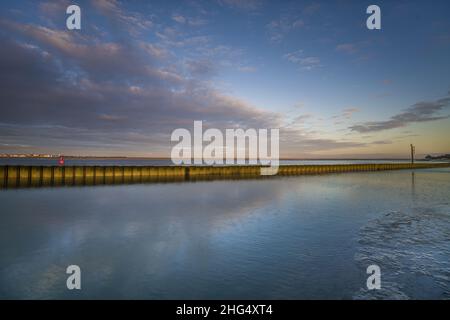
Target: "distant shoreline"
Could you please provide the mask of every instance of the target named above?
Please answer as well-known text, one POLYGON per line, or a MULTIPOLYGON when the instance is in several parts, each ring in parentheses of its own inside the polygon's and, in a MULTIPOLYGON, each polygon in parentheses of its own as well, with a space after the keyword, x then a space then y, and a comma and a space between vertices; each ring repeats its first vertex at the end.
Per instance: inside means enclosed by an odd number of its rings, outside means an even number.
MULTIPOLYGON (((373 160, 380 161, 384 160, 395 161, 409 161, 411 158, 281 158, 278 160, 289 161, 356 161, 373 160)), ((66 159, 94 160, 96 159, 101 160, 172 160, 168 157, 137 157, 115 156, 72 156, 68 155, 64 157, 66 159)), ((0 153, 0 159, 57 159, 61 156, 58 155, 50 156, 30 156, 26 155, 22 156, 17 156, 1 155, 0 153)), ((425 158, 419 158, 415 160, 423 161, 428 160, 425 158)), ((440 159, 434 158, 431 160, 438 160, 440 159)))

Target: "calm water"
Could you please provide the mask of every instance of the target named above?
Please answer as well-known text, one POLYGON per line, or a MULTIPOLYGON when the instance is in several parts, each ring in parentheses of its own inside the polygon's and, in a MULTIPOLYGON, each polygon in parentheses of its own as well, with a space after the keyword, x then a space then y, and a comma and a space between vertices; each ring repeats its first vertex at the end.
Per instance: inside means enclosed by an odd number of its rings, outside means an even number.
POLYGON ((450 169, 428 169, 420 170, 291 177, 256 180, 219 181, 158 184, 0 190, 0 298, 25 298, 40 299, 63 298, 133 298, 156 299, 196 298, 273 299, 317 298, 358 299, 383 298, 450 298, 450 169), (379 264, 382 274, 382 290, 374 292, 366 289, 366 267, 371 264, 379 264), (72 264, 80 265, 82 272, 82 291, 66 290, 66 267, 72 264))

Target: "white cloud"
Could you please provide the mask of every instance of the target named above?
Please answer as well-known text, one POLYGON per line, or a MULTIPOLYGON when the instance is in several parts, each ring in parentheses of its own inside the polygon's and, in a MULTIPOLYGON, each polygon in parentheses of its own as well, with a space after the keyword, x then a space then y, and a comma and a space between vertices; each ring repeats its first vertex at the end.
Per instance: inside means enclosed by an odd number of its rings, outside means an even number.
POLYGON ((305 56, 303 52, 303 50, 297 50, 297 51, 285 54, 283 57, 289 61, 295 64, 300 65, 302 70, 311 70, 313 69, 321 66, 321 62, 319 58, 318 57, 310 56, 305 56))

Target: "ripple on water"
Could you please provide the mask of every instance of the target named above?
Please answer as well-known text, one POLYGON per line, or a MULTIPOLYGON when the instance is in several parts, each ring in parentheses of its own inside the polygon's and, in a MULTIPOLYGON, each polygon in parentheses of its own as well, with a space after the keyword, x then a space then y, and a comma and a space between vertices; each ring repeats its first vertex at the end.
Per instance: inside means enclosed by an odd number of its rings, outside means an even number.
POLYGON ((357 251, 354 258, 358 266, 365 271, 368 265, 375 264, 381 268, 381 290, 369 290, 362 288, 354 295, 354 299, 428 299, 433 298, 450 299, 450 206, 446 204, 427 208, 413 208, 409 212, 393 211, 385 214, 381 217, 371 221, 360 230, 357 251))

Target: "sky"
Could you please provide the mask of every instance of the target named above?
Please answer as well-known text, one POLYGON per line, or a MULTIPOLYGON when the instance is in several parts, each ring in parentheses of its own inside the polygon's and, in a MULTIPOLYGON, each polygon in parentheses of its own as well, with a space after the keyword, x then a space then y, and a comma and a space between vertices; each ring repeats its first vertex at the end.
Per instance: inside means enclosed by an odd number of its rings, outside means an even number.
POLYGON ((193 129, 193 121, 202 120, 205 128, 233 128, 280 128, 280 154, 282 158, 408 158, 409 144, 414 143, 418 155, 450 153, 450 1, 364 1, 360 0, 310 1, 230 0, 144 1, 95 0, 89 1, 7 1, 0 2, 0 153, 45 153, 75 155, 169 157, 174 144, 169 137, 176 128, 193 129), (377 4, 381 10, 381 30, 370 30, 366 28, 367 6, 377 4), (66 9, 71 3, 81 7, 81 30, 68 30, 66 9))

